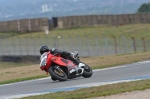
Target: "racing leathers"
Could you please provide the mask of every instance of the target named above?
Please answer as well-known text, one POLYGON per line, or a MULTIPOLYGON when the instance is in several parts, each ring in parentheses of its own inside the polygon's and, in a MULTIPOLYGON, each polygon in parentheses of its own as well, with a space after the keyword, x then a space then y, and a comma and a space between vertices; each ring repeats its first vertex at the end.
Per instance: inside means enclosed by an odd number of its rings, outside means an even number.
POLYGON ((71 52, 59 50, 55 48, 51 48, 53 49, 50 49, 50 53, 54 55, 58 54, 63 58, 68 59, 72 61, 78 66, 80 62, 76 59, 74 58, 74 54, 70 53, 71 52))

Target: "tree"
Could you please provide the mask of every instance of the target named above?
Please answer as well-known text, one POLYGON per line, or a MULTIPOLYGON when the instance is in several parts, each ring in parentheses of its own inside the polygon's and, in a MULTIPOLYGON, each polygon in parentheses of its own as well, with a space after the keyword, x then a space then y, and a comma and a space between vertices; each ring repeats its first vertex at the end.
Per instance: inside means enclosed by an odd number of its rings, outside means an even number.
POLYGON ((142 4, 138 10, 138 13, 150 12, 150 3, 146 3, 142 4))

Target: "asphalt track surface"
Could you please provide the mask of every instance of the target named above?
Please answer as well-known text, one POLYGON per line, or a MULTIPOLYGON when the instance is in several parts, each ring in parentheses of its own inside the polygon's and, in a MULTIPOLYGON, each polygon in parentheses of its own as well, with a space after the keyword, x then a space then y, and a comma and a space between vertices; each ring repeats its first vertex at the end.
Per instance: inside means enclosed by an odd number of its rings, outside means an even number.
POLYGON ((0 99, 8 99, 8 95, 10 98, 10 96, 22 94, 36 93, 38 92, 42 93, 47 92, 56 92, 60 90, 58 89, 63 89, 60 91, 67 90, 62 88, 72 88, 75 86, 87 85, 89 86, 95 84, 117 81, 124 80, 131 80, 136 79, 134 80, 141 79, 149 79, 150 77, 150 61, 145 61, 143 62, 139 62, 131 64, 119 66, 117 67, 102 69, 94 70, 93 75, 91 78, 84 78, 80 77, 78 78, 72 79, 62 82, 57 81, 53 81, 49 78, 40 79, 36 80, 27 81, 16 83, 10 84, 0 85, 0 99))

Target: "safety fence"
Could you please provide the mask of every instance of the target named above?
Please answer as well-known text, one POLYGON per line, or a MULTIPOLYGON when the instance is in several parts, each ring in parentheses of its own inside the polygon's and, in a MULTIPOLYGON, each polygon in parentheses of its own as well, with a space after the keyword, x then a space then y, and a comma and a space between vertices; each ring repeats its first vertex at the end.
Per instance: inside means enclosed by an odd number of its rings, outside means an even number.
POLYGON ((0 56, 10 56, 8 55, 15 56, 22 56, 29 55, 36 56, 40 55, 39 53, 39 49, 41 45, 48 45, 50 49, 51 48, 57 48, 61 50, 72 51, 70 52, 77 51, 78 51, 81 57, 97 56, 101 56, 119 54, 124 54, 138 52, 142 52, 149 51, 150 49, 150 40, 145 38, 126 37, 122 36, 120 37, 110 36, 108 37, 104 35, 100 37, 96 36, 77 36, 79 35, 73 36, 65 36, 65 37, 60 35, 58 36, 49 36, 45 35, 41 37, 37 36, 34 36, 34 38, 31 34, 31 36, 26 36, 22 37, 16 36, 10 38, 0 39, 0 56))
POLYGON ((52 18, 54 25, 54 27, 63 28, 70 28, 75 27, 86 26, 103 25, 112 25, 117 26, 129 24, 137 24, 150 23, 150 13, 140 13, 136 14, 126 14, 110 15, 87 15, 73 16, 57 17, 53 17, 53 20, 52 18))
POLYGON ((36 32, 40 31, 49 30, 49 25, 50 27, 49 23, 49 19, 47 18, 34 18, 32 19, 23 19, 15 20, 0 22, 0 32, 7 32, 5 33, 10 32, 21 32, 23 33, 26 32, 24 33, 29 32, 36 32))

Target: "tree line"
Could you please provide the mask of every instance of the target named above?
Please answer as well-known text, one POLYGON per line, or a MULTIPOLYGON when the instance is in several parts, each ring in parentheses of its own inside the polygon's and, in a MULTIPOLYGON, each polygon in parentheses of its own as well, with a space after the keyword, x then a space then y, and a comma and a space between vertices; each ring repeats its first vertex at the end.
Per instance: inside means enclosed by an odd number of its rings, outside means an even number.
POLYGON ((150 1, 149 3, 145 3, 140 6, 138 10, 138 13, 145 13, 150 12, 150 1))

